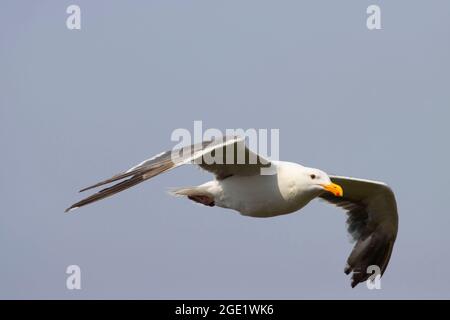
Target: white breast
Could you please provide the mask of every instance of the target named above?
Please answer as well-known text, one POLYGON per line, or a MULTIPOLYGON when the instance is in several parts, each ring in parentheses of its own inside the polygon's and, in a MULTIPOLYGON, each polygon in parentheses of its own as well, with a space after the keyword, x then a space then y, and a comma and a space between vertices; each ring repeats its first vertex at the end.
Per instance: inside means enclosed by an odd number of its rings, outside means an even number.
POLYGON ((307 204, 315 196, 302 191, 296 171, 302 167, 297 164, 285 162, 278 162, 276 165, 276 175, 233 176, 221 181, 216 182, 215 202, 217 206, 238 210, 241 214, 254 217, 271 217, 289 213, 298 210, 307 204))

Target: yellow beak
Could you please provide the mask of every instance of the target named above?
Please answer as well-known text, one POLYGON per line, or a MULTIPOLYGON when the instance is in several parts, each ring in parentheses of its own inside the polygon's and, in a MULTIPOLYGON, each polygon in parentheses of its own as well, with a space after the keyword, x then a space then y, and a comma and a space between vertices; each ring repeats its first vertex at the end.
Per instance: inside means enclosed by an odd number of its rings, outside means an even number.
POLYGON ((322 187, 327 191, 332 193, 336 196, 341 197, 343 196, 343 191, 342 187, 337 184, 333 183, 329 183, 331 184, 325 185, 323 183, 322 187))

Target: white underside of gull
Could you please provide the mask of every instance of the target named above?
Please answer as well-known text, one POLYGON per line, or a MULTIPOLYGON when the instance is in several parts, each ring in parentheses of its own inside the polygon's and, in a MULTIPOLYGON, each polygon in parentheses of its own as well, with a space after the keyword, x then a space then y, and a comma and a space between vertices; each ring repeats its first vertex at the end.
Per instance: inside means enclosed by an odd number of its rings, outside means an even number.
POLYGON ((221 180, 214 180, 197 187, 199 191, 203 191, 214 197, 215 206, 232 209, 237 211, 244 215, 254 217, 271 217, 290 213, 298 210, 305 206, 322 191, 311 190, 306 187, 305 175, 302 174, 304 167, 298 164, 287 162, 273 162, 277 174, 269 175, 239 176, 234 176, 221 180))

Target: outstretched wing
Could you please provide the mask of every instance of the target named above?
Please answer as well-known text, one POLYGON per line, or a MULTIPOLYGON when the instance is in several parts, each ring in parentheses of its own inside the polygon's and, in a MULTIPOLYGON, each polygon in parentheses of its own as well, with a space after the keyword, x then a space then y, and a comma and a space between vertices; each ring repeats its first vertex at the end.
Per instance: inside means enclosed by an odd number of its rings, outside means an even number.
POLYGON ((178 149, 166 151, 140 163, 126 171, 118 174, 110 178, 80 190, 82 192, 117 181, 122 181, 110 187, 103 189, 92 195, 70 206, 65 212, 78 208, 113 195, 169 170, 184 164, 191 163, 197 164, 202 168, 214 174, 218 180, 234 175, 252 175, 259 174, 261 168, 270 166, 270 162, 249 150, 246 146, 244 138, 236 137, 222 137, 178 149))
POLYGON ((368 272, 368 267, 374 265, 379 267, 382 275, 386 269, 389 261, 397 234, 398 226, 398 217, 396 201, 394 194, 390 188, 384 183, 366 180, 351 178, 334 176, 330 176, 331 180, 342 187, 344 191, 344 197, 337 197, 330 193, 324 193, 319 197, 346 210, 348 217, 347 222, 349 231, 356 243, 347 261, 347 265, 345 269, 346 274, 352 273, 352 287, 355 287, 358 283, 366 281, 372 274, 368 272))

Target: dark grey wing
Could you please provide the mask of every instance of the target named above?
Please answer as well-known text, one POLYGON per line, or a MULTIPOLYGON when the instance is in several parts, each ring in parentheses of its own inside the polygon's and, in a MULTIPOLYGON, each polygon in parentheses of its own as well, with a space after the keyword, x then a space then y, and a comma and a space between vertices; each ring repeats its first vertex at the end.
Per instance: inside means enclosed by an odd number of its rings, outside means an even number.
POLYGON ((103 189, 92 195, 70 206, 65 212, 78 208, 113 195, 169 170, 184 164, 193 163, 200 165, 204 169, 216 175, 218 179, 226 178, 231 175, 238 174, 246 175, 258 173, 261 167, 271 166, 267 160, 262 163, 262 158, 248 150, 243 139, 238 137, 221 137, 223 138, 211 140, 181 148, 164 152, 142 162, 126 171, 83 189, 79 191, 82 192, 88 190, 104 185, 121 180, 122 181, 110 187, 103 189), (248 160, 241 161, 242 155, 248 160), (235 159, 235 164, 230 163, 231 159, 235 159), (233 154, 232 150, 237 150, 238 153, 233 154), (254 158, 258 160, 252 165, 254 158))
POLYGON ((252 151, 247 147, 243 138, 233 138, 215 148, 210 152, 205 152, 200 156, 195 158, 193 162, 199 165, 203 169, 214 174, 217 180, 221 180, 234 175, 247 176, 262 174, 269 174, 269 170, 264 173, 264 169, 270 170, 271 165, 270 161, 252 151))
POLYGON ((386 268, 391 256, 394 243, 396 239, 398 228, 398 217, 396 201, 394 194, 390 188, 384 183, 360 179, 334 176, 330 176, 332 182, 339 184, 343 189, 344 197, 337 197, 330 193, 323 193, 319 197, 342 208, 347 211, 348 218, 347 221, 349 231, 356 243, 347 261, 347 265, 345 269, 346 274, 352 273, 352 287, 355 287, 358 283, 366 281, 372 274, 368 270, 368 266, 379 266, 382 276, 386 268))
POLYGON ((75 203, 64 211, 67 212, 108 197, 125 190, 142 182, 171 169, 178 165, 170 158, 170 150, 153 159, 149 159, 147 164, 136 166, 135 169, 124 172, 116 175, 111 178, 102 181, 79 191, 82 192, 120 180, 122 181, 104 189, 75 203))

